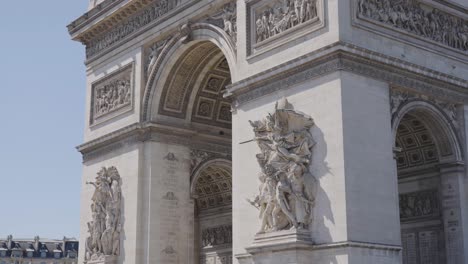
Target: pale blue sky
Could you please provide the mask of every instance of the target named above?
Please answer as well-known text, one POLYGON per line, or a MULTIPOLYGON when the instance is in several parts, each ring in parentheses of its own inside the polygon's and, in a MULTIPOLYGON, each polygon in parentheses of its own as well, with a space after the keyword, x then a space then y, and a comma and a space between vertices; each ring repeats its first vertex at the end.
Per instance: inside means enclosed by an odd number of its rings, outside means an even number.
POLYGON ((81 156, 74 148, 82 142, 84 118, 85 86, 84 47, 79 43, 71 41, 66 29, 67 24, 85 12, 87 7, 87 0, 34 0, 12 1, 0 0, 0 113, 3 117, 0 126, 0 209, 0 239, 11 233, 15 237, 32 237, 36 235, 49 238, 61 238, 65 236, 79 237, 79 206, 81 167, 81 156))

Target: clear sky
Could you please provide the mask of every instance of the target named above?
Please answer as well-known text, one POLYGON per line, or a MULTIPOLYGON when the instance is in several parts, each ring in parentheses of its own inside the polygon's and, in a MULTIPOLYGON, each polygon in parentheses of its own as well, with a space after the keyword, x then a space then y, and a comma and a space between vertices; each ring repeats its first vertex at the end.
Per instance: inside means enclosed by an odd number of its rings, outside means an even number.
POLYGON ((84 48, 80 43, 71 41, 65 26, 86 11, 88 0, 36 0, 10 1, 2 0, 0 10, 0 113, 3 117, 0 127, 0 239, 10 234, 18 238, 40 236, 46 238, 79 237, 79 207, 81 168, 81 156, 74 147, 82 143, 84 118, 85 88, 84 48))

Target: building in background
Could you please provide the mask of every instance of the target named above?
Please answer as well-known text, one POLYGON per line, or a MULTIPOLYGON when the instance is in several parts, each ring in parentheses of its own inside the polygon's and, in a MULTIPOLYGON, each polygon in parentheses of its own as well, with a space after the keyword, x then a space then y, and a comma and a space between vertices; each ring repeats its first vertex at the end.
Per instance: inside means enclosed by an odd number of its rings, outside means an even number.
POLYGON ((78 255, 79 243, 75 238, 68 238, 64 237, 62 240, 46 239, 40 239, 38 235, 33 239, 14 239, 12 235, 10 235, 5 239, 0 239, 0 264, 76 264, 78 255))

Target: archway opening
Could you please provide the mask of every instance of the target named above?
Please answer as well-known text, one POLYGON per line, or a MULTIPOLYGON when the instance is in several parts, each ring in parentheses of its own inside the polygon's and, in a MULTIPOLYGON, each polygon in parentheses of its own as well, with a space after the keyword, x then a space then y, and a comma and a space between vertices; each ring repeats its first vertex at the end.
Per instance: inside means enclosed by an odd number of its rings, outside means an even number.
POLYGON ((429 124, 427 119, 417 111, 411 111, 402 117, 398 126, 395 140, 399 198, 401 233, 403 252, 403 263, 407 264, 446 263, 446 250, 444 220, 442 205, 442 177, 440 169, 442 159, 441 150, 437 140, 446 136, 430 128, 437 124, 429 124))
POLYGON ((208 263, 231 263, 232 257, 232 173, 230 165, 212 164, 201 169, 195 179, 194 197, 196 201, 195 216, 195 232, 196 236, 195 243, 198 250, 198 254, 199 263, 203 264, 208 263))
POLYGON ((189 135, 192 163, 190 179, 191 193, 194 202, 193 227, 193 250, 194 260, 189 260, 196 264, 215 263, 232 263, 232 211, 231 122, 232 118, 231 109, 231 101, 223 96, 227 85, 231 83, 231 71, 227 58, 221 49, 213 42, 205 40, 194 40, 175 49, 168 61, 160 77, 162 81, 159 94, 154 94, 158 97, 158 105, 152 105, 151 121, 166 124, 184 131, 191 130, 189 135))

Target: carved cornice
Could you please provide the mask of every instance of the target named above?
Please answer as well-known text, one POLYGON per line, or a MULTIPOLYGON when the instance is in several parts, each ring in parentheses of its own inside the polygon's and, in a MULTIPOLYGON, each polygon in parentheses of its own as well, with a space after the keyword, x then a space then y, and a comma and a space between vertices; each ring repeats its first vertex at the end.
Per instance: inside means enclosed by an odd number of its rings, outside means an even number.
POLYGON ((193 129, 185 128, 179 128, 168 125, 153 123, 135 123, 85 143, 76 147, 83 157, 83 161, 88 161, 115 151, 136 143, 148 141, 161 142, 172 144, 188 146, 193 149, 204 150, 216 153, 230 153, 231 149, 231 139, 217 135, 202 134, 193 129))
MULTIPOLYGON (((197 2, 192 0, 133 0, 123 6, 114 12, 108 15, 93 25, 88 21, 89 27, 80 32, 76 29, 80 27, 72 23, 69 27, 70 34, 72 34, 74 40, 77 40, 86 45, 86 56, 88 60, 92 59, 101 54, 118 44, 141 31, 148 26, 156 23, 160 23, 170 18, 169 14, 173 12, 187 7, 197 2)), ((83 28, 86 26, 79 26, 83 28)))
POLYGON ((84 27, 88 25, 94 21, 94 20, 110 10, 116 6, 128 0, 106 0, 101 3, 97 5, 92 9, 85 13, 83 15, 76 19, 67 26, 68 31, 71 35, 75 33, 84 27))
POLYGON ((417 91, 448 99, 455 98, 468 101, 468 81, 423 67, 400 59, 373 52, 347 43, 337 42, 314 52, 255 75, 233 84, 228 87, 226 96, 233 96, 237 104, 243 103, 297 84, 341 70, 346 71, 384 81, 402 87, 409 87, 417 91))

